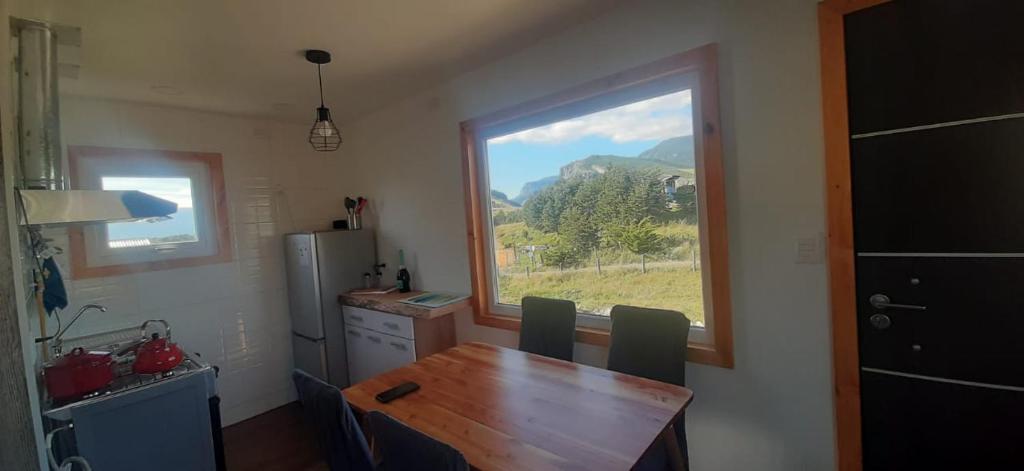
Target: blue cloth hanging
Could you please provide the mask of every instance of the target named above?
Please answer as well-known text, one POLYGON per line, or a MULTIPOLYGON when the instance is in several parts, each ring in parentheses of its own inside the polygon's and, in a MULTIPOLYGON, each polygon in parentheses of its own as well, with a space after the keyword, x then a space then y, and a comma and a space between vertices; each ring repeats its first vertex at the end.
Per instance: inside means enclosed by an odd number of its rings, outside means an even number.
POLYGON ((42 266, 43 270, 43 299, 45 310, 51 315, 55 309, 63 309, 67 307, 68 303, 68 299, 66 289, 58 265, 52 256, 45 259, 42 266))

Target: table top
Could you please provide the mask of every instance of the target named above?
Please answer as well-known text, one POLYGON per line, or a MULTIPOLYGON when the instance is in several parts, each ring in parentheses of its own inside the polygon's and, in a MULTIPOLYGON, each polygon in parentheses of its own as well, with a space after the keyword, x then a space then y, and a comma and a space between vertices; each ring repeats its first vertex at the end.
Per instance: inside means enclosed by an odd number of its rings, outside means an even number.
POLYGON ((481 343, 467 343, 427 357, 414 363, 361 382, 343 391, 350 404, 359 411, 379 410, 461 451, 476 470, 627 470, 656 441, 663 430, 679 416, 692 398, 692 391, 683 387, 481 343), (420 390, 386 404, 377 403, 374 395, 406 381, 413 381, 421 386, 420 390))
POLYGON ((395 291, 387 294, 364 294, 344 293, 339 295, 338 299, 340 304, 379 311, 421 319, 432 319, 447 315, 469 306, 471 302, 467 299, 435 308, 406 304, 398 301, 425 293, 421 291, 415 291, 404 293, 395 291))

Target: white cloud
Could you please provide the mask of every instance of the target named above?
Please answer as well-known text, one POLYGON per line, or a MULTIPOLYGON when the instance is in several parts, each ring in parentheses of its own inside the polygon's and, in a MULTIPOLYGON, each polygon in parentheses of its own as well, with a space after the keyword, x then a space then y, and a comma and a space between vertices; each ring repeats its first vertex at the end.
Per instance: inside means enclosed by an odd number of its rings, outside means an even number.
POLYGON ((676 136, 692 134, 691 95, 689 90, 683 91, 551 124, 495 138, 489 140, 488 144, 499 144, 517 141, 527 143, 560 143, 590 136, 598 136, 607 138, 619 143, 641 140, 661 140, 676 136))

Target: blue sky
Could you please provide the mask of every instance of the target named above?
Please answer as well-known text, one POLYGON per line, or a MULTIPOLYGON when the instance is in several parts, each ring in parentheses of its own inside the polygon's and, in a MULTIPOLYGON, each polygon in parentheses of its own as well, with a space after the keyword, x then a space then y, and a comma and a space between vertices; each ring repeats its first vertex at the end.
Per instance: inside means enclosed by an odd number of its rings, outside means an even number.
POLYGON ((611 154, 625 156, 635 156, 667 138, 692 134, 692 116, 690 90, 679 92, 615 108, 488 140, 488 155, 490 186, 511 198, 516 196, 524 183, 558 174, 560 167, 570 162, 595 154, 611 154))

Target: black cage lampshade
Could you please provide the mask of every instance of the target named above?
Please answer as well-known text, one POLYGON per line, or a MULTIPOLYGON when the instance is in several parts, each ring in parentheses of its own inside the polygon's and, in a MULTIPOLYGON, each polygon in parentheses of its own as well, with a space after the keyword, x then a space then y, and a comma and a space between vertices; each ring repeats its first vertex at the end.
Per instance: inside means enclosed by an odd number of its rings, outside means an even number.
POLYGON ((334 124, 329 109, 324 104, 321 65, 331 62, 331 57, 328 52, 320 50, 307 50, 305 54, 307 60, 317 65, 321 104, 316 110, 316 119, 309 133, 309 142, 316 151, 336 151, 340 146, 342 139, 339 130, 334 124))

